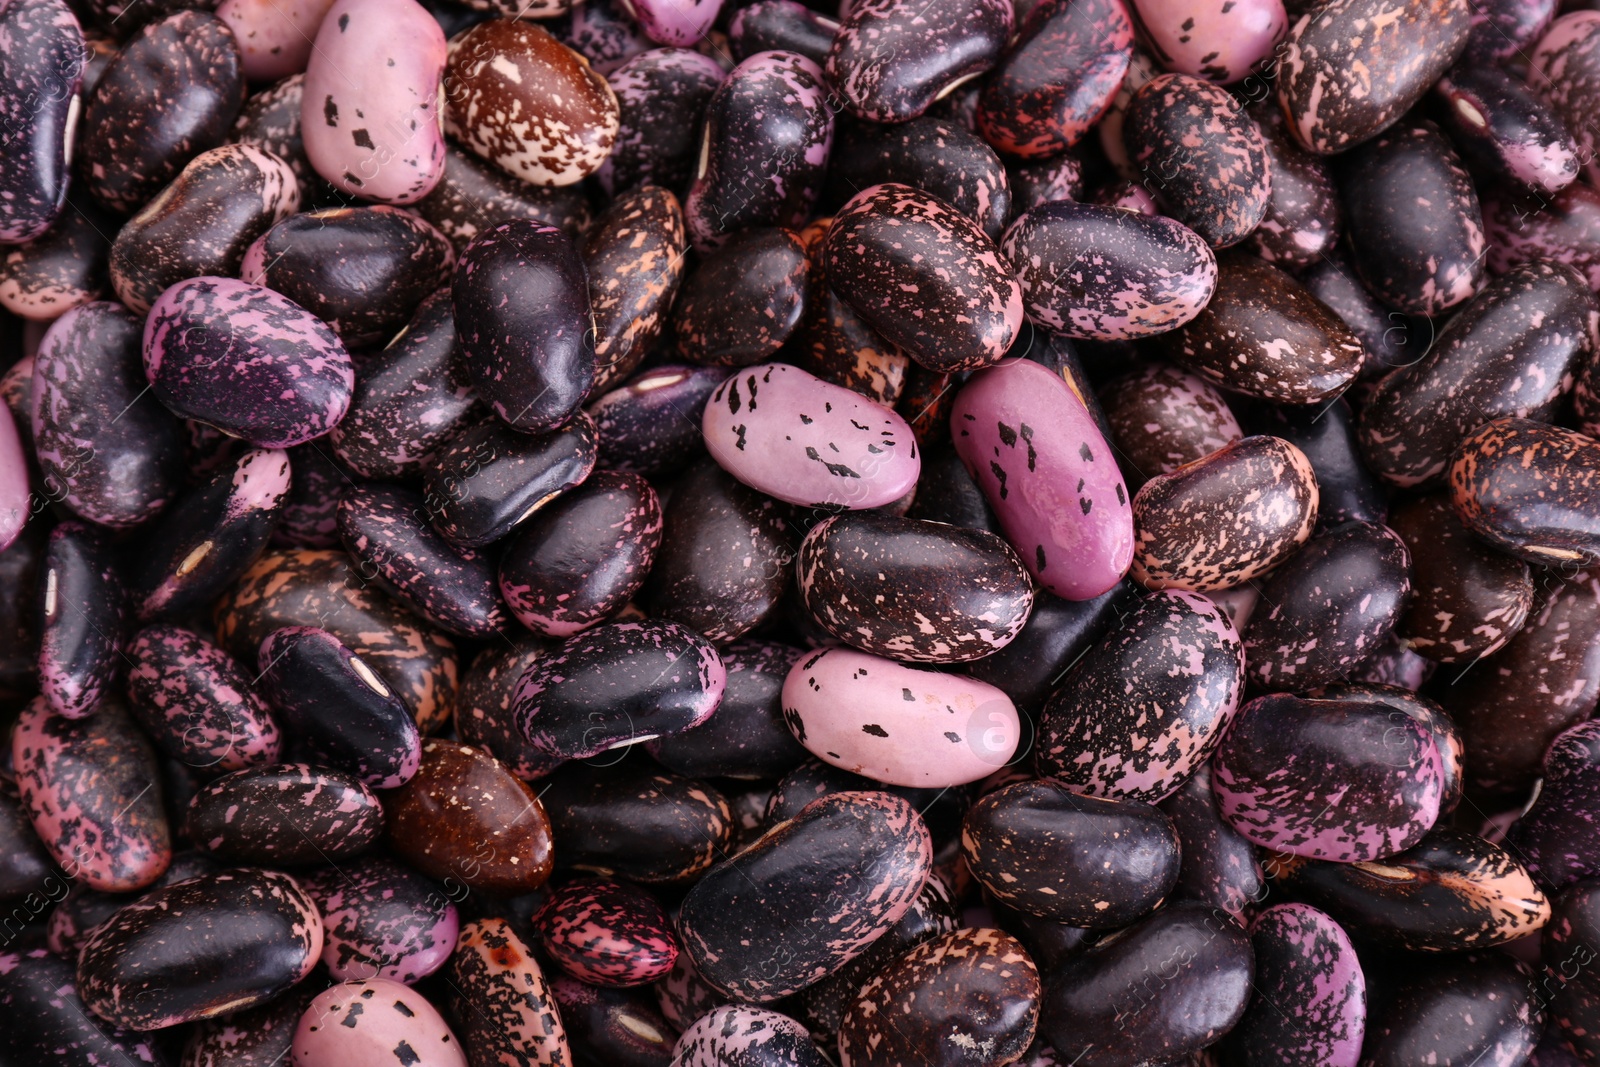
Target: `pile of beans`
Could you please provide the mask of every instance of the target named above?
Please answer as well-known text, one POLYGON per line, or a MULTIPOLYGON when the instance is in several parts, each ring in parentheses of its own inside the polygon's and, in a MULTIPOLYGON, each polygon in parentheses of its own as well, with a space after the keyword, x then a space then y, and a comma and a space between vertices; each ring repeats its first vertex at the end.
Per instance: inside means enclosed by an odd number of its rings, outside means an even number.
POLYGON ((0 956, 0 1064, 202 1067, 1561 1067, 1600 1063, 1600 547, 1600 2, 1557 0, 251 0, 0 0, 0 956))

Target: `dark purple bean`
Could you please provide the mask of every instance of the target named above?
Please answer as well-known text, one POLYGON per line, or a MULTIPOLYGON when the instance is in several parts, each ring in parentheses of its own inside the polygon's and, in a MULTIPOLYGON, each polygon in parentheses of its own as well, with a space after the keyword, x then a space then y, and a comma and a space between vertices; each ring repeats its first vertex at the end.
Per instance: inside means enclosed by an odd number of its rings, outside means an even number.
POLYGON ((384 829, 383 809, 375 795, 357 779, 342 772, 301 763, 254 767, 227 774, 203 787, 189 803, 186 834, 200 849, 231 864, 284 866, 332 862, 362 852, 377 841, 384 829))
POLYGON ((41 948, 31 949, 19 944, 6 954, 7 969, 0 977, 0 1019, 6 1024, 10 1053, 32 1063, 68 1062, 69 1055, 84 1063, 128 1064, 157 1063, 160 1051, 150 1035, 121 1029, 90 1012, 76 991, 73 964, 41 948))
MULTIPOLYGON (((592 214, 582 186, 547 187, 535 186, 509 175, 447 141, 444 172, 432 192, 412 206, 416 213, 449 238, 459 256, 475 238, 507 219, 528 219, 554 226, 575 238, 588 228, 592 214)), ((601 0, 589 0, 581 6, 592 7, 601 0)))
POLYGON ((517 636, 510 644, 491 645, 477 655, 463 678, 454 718, 459 740, 483 750, 502 762, 518 777, 531 781, 550 773, 561 761, 534 749, 517 729, 511 710, 515 687, 524 671, 550 650, 550 642, 530 634, 517 636))
POLYGON ((304 86, 304 73, 295 73, 249 96, 235 121, 228 139, 230 143, 253 146, 276 157, 290 167, 296 177, 303 206, 322 202, 332 188, 315 171, 306 157, 301 132, 301 116, 304 86))
MULTIPOLYGON (((608 81, 618 100, 621 116, 617 143, 595 176, 608 194, 620 195, 641 185, 654 185, 683 196, 695 171, 701 140, 701 119, 716 90, 726 76, 716 61, 696 52, 679 48, 660 48, 638 53, 608 72, 608 81)), ((573 11, 608 8, 612 0, 583 0, 573 11)))
POLYGON ((68 197, 65 207, 49 230, 24 245, 8 249, 0 260, 0 307, 24 319, 44 321, 55 319, 65 312, 102 298, 109 292, 109 251, 116 227, 110 216, 87 198, 68 197))
POLYGON ((111 546, 99 532, 74 521, 59 525, 50 533, 38 587, 41 640, 37 664, 40 690, 51 709, 70 720, 93 715, 100 701, 112 695, 124 663, 120 655, 127 599, 123 581, 113 560, 111 546))
POLYGON ((1064 600, 1040 589, 1027 622, 1014 640, 999 652, 961 667, 964 674, 1002 689, 1022 711, 1037 710, 1053 691, 1066 670, 1097 641, 1103 632, 1125 611, 1137 588, 1124 581, 1096 598, 1080 601, 1064 600))
POLYGON ((1465 66, 1454 69, 1436 83, 1433 91, 1440 103, 1440 122, 1468 160, 1495 179, 1523 185, 1534 194, 1552 195, 1577 179, 1581 162, 1578 145, 1561 120, 1525 83, 1500 69, 1465 66))
POLYGON ((931 7, 911 0, 863 0, 849 4, 824 64, 828 82, 854 116, 873 122, 898 123, 915 119, 958 84, 979 75, 996 64, 1010 39, 1015 21, 1012 6, 995 0, 963 0, 931 7))
POLYGON ((1100 398, 1129 490, 1135 491, 1151 478, 1165 474, 1234 443, 1243 436, 1239 423, 1220 392, 1200 377, 1162 361, 1109 383, 1100 390, 1100 398))
MULTIPOLYGON (((948 121, 925 117, 892 128, 854 121, 839 128, 829 176, 830 186, 841 203, 861 189, 888 182, 913 186, 948 203, 977 222, 991 240, 998 240, 1011 214, 1012 201, 1006 169, 994 149, 969 130, 948 121)), ((766 0, 770 3, 789 3, 793 0, 766 0)))
POLYGON ((1246 239, 1245 248, 1261 258, 1286 270, 1304 269, 1317 263, 1337 243, 1343 229, 1342 211, 1330 170, 1324 160, 1302 148, 1290 134, 1282 112, 1270 98, 1263 98, 1247 110, 1262 132, 1273 186, 1267 210, 1256 230, 1246 239))
POLYGON ((727 368, 662 365, 645 371, 590 403, 586 410, 594 421, 599 437, 601 467, 653 477, 671 475, 704 453, 704 441, 701 431, 702 414, 708 398, 728 376, 727 368))
MULTIPOLYGON (((588 59, 596 71, 608 75, 629 58, 651 48, 652 43, 639 27, 624 0, 575 0, 567 11, 548 22, 551 32, 576 52, 588 59)), ((508 16, 514 11, 503 11, 508 16)))
POLYGON ((795 233, 780 228, 750 228, 735 234, 703 258, 686 279, 672 317, 678 355, 692 362, 744 367, 762 363, 774 357, 799 326, 807 308, 809 265, 805 248, 795 233))
POLYGON ((0 12, 0 35, 6 43, 0 49, 0 82, 6 89, 0 100, 0 125, 6 129, 6 155, 0 167, 0 244, 16 244, 30 241, 45 233, 59 217, 66 198, 79 100, 86 59, 84 37, 71 8, 61 0, 15 0, 0 12))
POLYGON ((735 59, 742 61, 760 52, 782 50, 801 54, 820 66, 824 62, 841 25, 838 21, 792 0, 759 0, 738 9, 729 24, 728 33, 735 59))
POLYGON ((571 1048, 579 1058, 578 1062, 605 1064, 615 1067, 668 1067, 677 1034, 646 996, 638 991, 611 989, 591 985, 564 975, 551 977, 550 988, 566 1029, 571 1048))
POLYGON ((387 857, 370 857, 339 867, 325 867, 299 880, 323 918, 324 941, 321 959, 336 980, 362 980, 379 977, 411 985, 442 967, 455 949, 459 925, 458 912, 440 884, 387 857))
POLYGON ((192 631, 167 624, 143 628, 128 646, 128 700, 134 715, 154 742, 166 754, 202 771, 231 772, 253 765, 277 763, 284 741, 274 716, 252 686, 252 678, 232 656, 192 631))
POLYGON ((1491 952, 1431 957, 1407 956, 1406 967, 1370 973, 1370 1011, 1361 1061, 1364 1067, 1405 1067, 1426 1060, 1444 1067, 1465 1067, 1476 1062, 1522 1063, 1538 1041, 1543 1027, 1544 1005, 1528 966, 1503 953, 1491 952))
POLYGON ((1521 418, 1503 418, 1485 423, 1461 440, 1450 466, 1449 477, 1456 514, 1472 532, 1496 548, 1536 564, 1591 566, 1600 561, 1600 442, 1572 431, 1521 418))
POLYGON ((1268 892, 1257 848, 1222 819, 1213 793, 1211 763, 1207 762, 1160 806, 1172 822, 1178 834, 1182 859, 1179 877, 1173 891, 1176 900, 1196 900, 1241 920, 1268 892))

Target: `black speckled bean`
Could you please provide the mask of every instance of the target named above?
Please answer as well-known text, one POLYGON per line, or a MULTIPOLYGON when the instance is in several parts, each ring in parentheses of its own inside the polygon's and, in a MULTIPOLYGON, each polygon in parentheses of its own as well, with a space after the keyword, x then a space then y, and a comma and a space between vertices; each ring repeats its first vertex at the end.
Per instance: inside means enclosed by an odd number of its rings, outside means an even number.
POLYGON ((759 0, 737 10, 728 27, 729 39, 735 58, 741 61, 763 51, 784 50, 800 53, 820 65, 826 61, 827 54, 839 29, 839 22, 792 0, 759 0))
POLYGON ((7 249, 0 259, 0 306, 23 319, 43 321, 52 320, 67 311, 104 297, 109 290, 109 247, 117 229, 110 216, 88 198, 74 195, 67 198, 66 206, 50 229, 26 244, 7 249))
MULTIPOLYGON (((918 188, 950 204, 977 222, 991 239, 997 241, 1011 213, 1012 200, 1006 170, 995 150, 968 129, 943 119, 924 117, 893 127, 857 122, 840 126, 829 176, 830 190, 838 190, 836 202, 842 203, 857 191, 885 182, 895 182, 918 188)), ((792 0, 765 0, 769 3, 792 3, 792 0)))
POLYGON ((129 646, 128 698, 134 715, 161 751, 198 769, 229 773, 253 765, 279 762, 283 740, 278 724, 242 666, 224 651, 194 632, 175 626, 158 625, 141 629, 129 646))
POLYGON ((0 1019, 6 1023, 9 1044, 8 1052, 32 1064, 71 1063, 70 1056, 83 1063, 130 1064, 160 1063, 161 1050, 152 1035, 121 1029, 103 1021, 87 1009, 75 988, 74 965, 42 948, 32 949, 17 943, 0 957, 0 1019))
POLYGON ((1600 562, 1600 442, 1569 430, 1521 418, 1504 418, 1485 423, 1462 440, 1451 463, 1449 477, 1456 513, 1469 530, 1498 549, 1539 565, 1568 564, 1592 566, 1600 562))
POLYGON ((66 198, 86 57, 83 35, 71 8, 61 0, 15 0, 0 12, 0 80, 7 88, 0 105, 0 124, 6 129, 5 156, 0 169, 0 244, 29 242, 45 233, 60 215, 66 198))
POLYGON ((800 239, 791 231, 775 228, 750 228, 735 234, 704 258, 688 276, 672 316, 678 355, 693 362, 743 367, 761 363, 773 357, 801 324, 808 300, 809 261, 800 239))
POLYGON ((999 0, 967 0, 930 7, 910 0, 868 0, 848 6, 824 64, 829 84, 855 116, 877 123, 901 123, 919 117, 939 98, 961 83, 983 73, 997 62, 1011 37, 1015 16, 1011 6, 999 0))
POLYGON ((1262 132, 1272 178, 1272 191, 1266 214, 1245 243, 1246 248, 1264 260, 1290 271, 1315 265, 1338 242, 1343 230, 1342 210, 1330 170, 1324 160, 1306 150, 1291 136, 1281 110, 1269 96, 1249 106, 1248 112, 1262 132))
POLYGON ((718 776, 745 779, 768 780, 782 777, 808 758, 808 752, 796 741, 783 720, 781 702, 782 685, 791 667, 803 654, 802 650, 784 645, 739 641, 718 650, 727 672, 727 684, 717 711, 704 724, 674 736, 655 739, 645 744, 651 756, 670 770, 689 776, 718 776))
POLYGON ((40 691, 52 709, 70 720, 94 714, 98 702, 111 694, 124 664, 119 653, 126 616, 126 590, 109 542, 102 534, 80 523, 70 522, 57 526, 49 535, 38 590, 41 640, 37 664, 40 691))
POLYGON ((1222 820, 1213 791, 1211 765, 1209 761, 1161 804, 1161 810, 1171 819, 1180 840, 1182 860, 1179 877, 1173 891, 1175 899, 1195 900, 1241 919, 1266 895, 1266 883, 1255 845, 1222 820))
POLYGON ((383 810, 374 794, 356 778, 343 772, 304 764, 280 764, 243 769, 218 778, 197 792, 189 807, 185 832, 196 846, 226 862, 295 865, 330 862, 362 852, 381 836, 384 824, 383 810))
MULTIPOLYGON (((446 141, 444 171, 433 191, 412 206, 415 212, 449 238, 459 255, 480 235, 506 219, 529 219, 555 226, 576 238, 591 223, 591 210, 582 185, 555 187, 535 186, 510 175, 446 141)), ((589 0, 582 6, 595 7, 601 0, 589 0)))
POLYGON ((1511 74, 1497 68, 1461 66, 1449 72, 1435 84, 1433 92, 1440 105, 1440 121, 1469 162, 1489 176, 1510 183, 1521 184, 1534 194, 1552 195, 1576 180, 1580 169, 1580 148, 1560 117, 1540 100, 1535 90, 1511 74))
POLYGON ((653 477, 670 475, 705 452, 701 424, 705 402, 728 375, 727 368, 662 365, 647 370, 592 402, 586 409, 598 431, 601 467, 653 477))
MULTIPOLYGON (((702 116, 726 74, 714 59, 684 48, 654 48, 632 56, 608 72, 608 80, 620 107, 620 126, 617 142, 595 176, 603 189, 615 196, 642 185, 652 184, 682 195, 694 175, 701 138, 702 116)), ((611 8, 612 0, 584 0, 574 11, 611 8)))

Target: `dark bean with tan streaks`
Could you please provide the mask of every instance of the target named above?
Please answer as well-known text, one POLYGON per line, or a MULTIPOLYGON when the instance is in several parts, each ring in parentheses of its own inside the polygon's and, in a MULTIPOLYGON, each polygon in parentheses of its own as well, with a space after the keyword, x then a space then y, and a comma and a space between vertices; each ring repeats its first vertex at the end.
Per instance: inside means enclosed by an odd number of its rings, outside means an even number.
MULTIPOLYGON (((527 218, 552 225, 575 237, 589 228, 593 214, 582 186, 545 187, 532 185, 501 170, 447 141, 443 174, 432 191, 411 208, 451 240, 458 255, 478 236, 506 219, 527 218)), ((594 0, 584 6, 594 6, 594 0)))
POLYGON ((253 688, 251 676, 231 656, 196 633, 176 626, 158 625, 142 629, 129 645, 128 696, 133 713, 155 744, 167 754, 197 768, 226 772, 278 761, 284 741, 274 716, 253 688))
POLYGON ((952 87, 989 69, 998 61, 1012 34, 1015 16, 1012 7, 998 0, 965 0, 932 6, 908 0, 864 0, 847 8, 824 65, 829 86, 840 96, 845 107, 857 117, 878 123, 902 123, 919 117, 952 87))
MULTIPOLYGON (((326 450, 320 440, 313 440, 285 450, 290 459, 291 481, 279 521, 271 533, 271 543, 278 546, 318 550, 338 547, 337 510, 339 496, 353 479, 350 472, 326 450)), ((193 424, 198 435, 212 433, 202 424, 193 424)))
POLYGON ((1176 830, 1164 814, 1150 805, 1130 800, 1079 796, 1057 782, 1025 780, 978 799, 965 818, 961 835, 961 851, 975 878, 1000 901, 1025 913, 1076 926, 1106 929, 1127 925, 1156 908, 1177 882, 1180 864, 1180 848, 1176 830))
POLYGON ((199 153, 223 143, 245 99, 246 89, 238 44, 229 25, 208 12, 181 11, 144 27, 124 45, 85 101, 81 137, 74 156, 87 189, 105 208, 130 214, 163 188, 199 153))
POLYGON ((555 891, 536 917, 534 924, 545 952, 562 968, 587 983, 612 987, 629 987, 647 984, 665 978, 679 954, 676 939, 661 907, 648 891, 620 882, 587 879, 572 882, 555 891))
POLYGON ((217 643, 247 665, 255 661, 262 642, 271 632, 290 626, 308 625, 332 632, 392 687, 414 716, 424 735, 450 720, 458 682, 457 649, 448 637, 427 626, 364 580, 343 551, 275 550, 260 558, 216 604, 217 643))
POLYGON ((281 872, 246 867, 199 876, 154 892, 124 908, 96 930, 79 955, 76 984, 87 1006, 101 1017, 119 1025, 146 1030, 164 1028, 260 1004, 282 994, 311 973, 323 946, 323 926, 315 904, 293 878, 281 872))
POLYGON ((1446 952, 1493 947, 1539 931, 1551 919, 1551 903, 1513 853, 1468 831, 1446 828, 1433 830, 1415 847, 1379 861, 1344 864, 1290 857, 1271 864, 1274 882, 1304 901, 1326 911, 1344 927, 1370 944, 1413 951, 1446 952))
POLYGON ((292 626, 272 632, 261 644, 259 688, 294 738, 298 750, 328 766, 352 775, 373 789, 396 788, 417 772, 421 737, 408 709, 361 658, 328 632, 311 627, 292 626))
POLYGON ((502 551, 497 580, 510 610, 525 626, 550 638, 564 638, 600 623, 620 610, 644 584, 662 542, 662 509, 656 492, 642 476, 602 470, 545 508, 523 525, 502 551))
POLYGON ((1456 514, 1472 532, 1500 550, 1537 564, 1591 566, 1600 561, 1600 442, 1569 430, 1521 418, 1503 418, 1485 424, 1462 440, 1450 466, 1449 478, 1456 514))
POLYGON ((187 278, 203 275, 232 276, 238 274, 251 243, 300 207, 301 195, 298 181, 286 162, 251 145, 223 145, 196 156, 180 174, 118 231, 110 249, 110 280, 121 302, 133 312, 145 313, 166 288, 187 278))
POLYGON ((558 856, 563 868, 651 885, 691 883, 728 854, 733 843, 734 822, 727 798, 711 784, 668 772, 631 753, 619 768, 588 762, 567 764, 541 785, 541 795, 562 848, 558 856))
POLYGON ((636 371, 662 334, 683 279, 687 236, 681 207, 674 193, 650 184, 619 195, 586 236, 583 254, 594 321, 596 376, 587 396, 595 397, 621 384, 636 371))
POLYGON ((886 793, 847 792, 824 797, 806 806, 795 818, 772 829, 747 849, 707 872, 685 898, 679 917, 680 942, 708 983, 725 994, 761 1004, 777 1000, 819 980, 859 955, 911 907, 931 868, 932 850, 927 827, 910 803, 886 793))
POLYGON ((407 325, 383 350, 365 359, 357 369, 353 396, 345 417, 327 437, 333 456, 359 477, 390 480, 417 475, 451 436, 482 411, 456 339, 452 298, 449 289, 441 289, 422 301, 407 325))
POLYGON ((1365 463, 1388 482, 1401 487, 1430 486, 1440 482, 1460 439, 1490 420, 1508 417, 1545 421, 1553 416, 1585 363, 1594 358, 1599 304, 1578 271, 1560 263, 1541 261, 1516 266, 1489 283, 1451 321, 1451 325, 1424 356, 1381 381, 1362 410, 1357 424, 1365 463))
POLYGON ((1483 286, 1485 239, 1480 203, 1470 178, 1450 143, 1430 121, 1393 129, 1340 158, 1337 173, 1353 262, 1366 287, 1384 304, 1407 314, 1434 315, 1469 300, 1483 286))
POLYGON ((250 95, 241 109, 228 138, 228 143, 249 145, 275 156, 289 166, 297 180, 303 204, 318 203, 329 187, 306 158, 301 129, 301 115, 304 91, 304 73, 296 73, 250 95))
POLYGON ((1438 690, 1439 700, 1461 726, 1467 757, 1467 773, 1475 792, 1510 799, 1525 796, 1538 777, 1547 749, 1561 732, 1585 720, 1600 694, 1600 581, 1591 572, 1579 571, 1561 580, 1549 571, 1542 573, 1527 620, 1508 644, 1438 690))
POLYGON ((7 89, 0 103, 0 125, 7 129, 5 158, 0 168, 0 243, 15 244, 31 241, 45 233, 61 215, 68 188, 79 97, 86 64, 86 51, 82 31, 71 8, 60 0, 17 0, 0 12, 0 77, 7 89))
POLYGON ((813 375, 856 392, 891 408, 899 399, 905 387, 910 361, 906 354, 868 325, 858 312, 836 294, 828 283, 823 254, 824 242, 832 223, 831 217, 814 220, 799 235, 808 255, 809 269, 806 312, 786 357, 813 375))
POLYGON ((1142 184, 1179 219, 1217 249, 1242 242, 1265 217, 1272 191, 1272 171, 1262 132, 1235 98, 1224 89, 1186 74, 1161 75, 1137 91, 1129 105, 1123 133, 1131 163, 1140 173, 1142 184))
POLYGON ((243 769, 219 778, 198 792, 190 803, 185 831, 198 847, 227 862, 290 865, 329 862, 357 854, 376 842, 383 830, 383 812, 375 795, 351 775, 305 764, 280 764, 243 769))
POLYGON ((1174 219, 1142 215, 1112 207, 1058 200, 1038 205, 1017 220, 1006 233, 1001 246, 1021 285, 1025 311, 1032 322, 1070 336, 1104 340, 1122 340, 1162 334, 1194 319, 1211 300, 1218 281, 1216 256, 1200 235, 1174 219))
POLYGON ((1492 549, 1476 538, 1461 524, 1446 493, 1436 493, 1402 502, 1390 513, 1389 526, 1406 543, 1412 558, 1413 594, 1396 630, 1412 650, 1440 663, 1465 663, 1500 650, 1520 630, 1529 615, 1534 595, 1534 583, 1528 563, 1492 549))
POLYGON ((936 938, 911 950, 864 983, 838 1034, 841 1062, 849 1067, 886 1067, 915 1061, 938 1067, 981 1067, 1010 1062, 1022 1054, 1033 1040, 1042 992, 1038 969, 1020 942, 999 929, 963 929, 936 938))
POLYGON ((510 616, 500 596, 493 561, 481 552, 456 550, 428 525, 426 501, 422 494, 401 486, 366 484, 349 488, 341 497, 338 516, 341 539, 364 575, 374 578, 427 621, 451 633, 466 637, 481 638, 493 636, 510 624, 510 616))
POLYGON ((1303 452, 1277 437, 1249 437, 1147 483, 1134 497, 1133 506, 1136 539, 1132 567, 1132 577, 1148 588, 1176 588, 1202 592, 1227 589, 1262 575, 1285 561, 1310 537, 1316 522, 1319 496, 1315 476, 1303 452))
POLYGON ((212 1017, 194 1024, 181 1061, 183 1067, 274 1067, 290 1055, 294 1032, 301 1016, 319 991, 318 983, 302 981, 285 994, 256 1007, 212 1017))
POLYGON ((1329 915, 1300 903, 1274 905, 1257 916, 1250 928, 1255 968, 1253 1002, 1222 1044, 1238 1063, 1254 1067, 1291 1067, 1312 1062, 1327 1067, 1357 1067, 1367 1012, 1367 986, 1360 961, 1347 933, 1329 915))
POLYGON ((419 770, 403 787, 384 793, 386 843, 391 853, 413 869, 432 878, 498 896, 517 896, 538 889, 548 878, 553 867, 551 825, 538 796, 505 765, 479 749, 440 738, 424 740, 419 770))
POLYGON ((464 743, 481 749, 502 762, 519 778, 531 780, 547 775, 561 762, 533 748, 517 729, 510 708, 515 686, 524 671, 534 662, 549 651, 550 642, 531 633, 513 637, 509 644, 501 643, 484 648, 473 660, 462 681, 454 719, 458 738, 464 743))
POLYGON ((1244 252, 1229 252, 1219 258, 1217 289, 1203 310, 1191 321, 1162 336, 1155 345, 1167 358, 1197 373, 1214 384, 1245 395, 1284 404, 1321 404, 1335 397, 1354 381, 1364 362, 1364 347, 1343 322, 1286 273, 1244 252))
POLYGON ((887 340, 905 349, 912 359, 937 372, 977 369, 1001 360, 1020 328, 1023 311, 1021 292, 999 252, 977 224, 944 201, 906 185, 888 183, 863 190, 840 210, 825 241, 823 256, 829 285, 887 340))
POLYGON ((812 528, 800 547, 796 565, 800 600, 812 617, 833 635, 862 650, 911 662, 952 663, 977 659, 1007 645, 1020 631, 1034 602, 1029 574, 1004 540, 989 532, 954 528, 935 523, 865 512, 832 517, 812 528))
POLYGON ((1241 639, 1220 608, 1206 598, 1194 593, 1167 591, 1148 596, 1129 609, 1065 675, 1039 720, 1034 764, 1039 774, 1082 795, 1159 802, 1176 790, 1216 750, 1238 707, 1246 662, 1241 639))
POLYGON ((537 433, 520 433, 493 419, 470 425, 439 450, 425 467, 422 487, 428 519, 443 538, 458 549, 481 549, 501 539, 562 493, 582 483, 594 468, 599 450, 594 423, 580 411, 561 427, 537 433))
POLYGON ((1381 646, 1397 624, 1411 591, 1411 557, 1402 539, 1382 525, 1357 522, 1342 525, 1315 538, 1260 585, 1261 601, 1243 634, 1251 681, 1264 690, 1303 691, 1350 675, 1381 646))
POLYGON ((1215 756, 1213 785, 1222 815, 1238 832, 1261 846, 1312 858, 1346 862, 1380 860, 1417 844, 1438 819, 1445 783, 1444 762, 1430 729, 1403 710, 1380 703, 1331 699, 1306 699, 1279 693, 1258 698, 1243 707, 1215 756))
POLYGON ((558 1006, 538 962, 524 942, 504 919, 487 918, 464 924, 450 962, 451 1004, 460 1040, 471 1062, 495 1062, 514 1067, 571 1067, 571 1055, 558 1006))
POLYGON ((449 281, 456 255, 448 239, 430 224, 405 211, 386 205, 331 208, 292 216, 275 225, 252 244, 244 256, 239 275, 245 281, 274 289, 324 321, 349 348, 364 348, 386 344, 406 324, 421 301, 449 281))
POLYGON ((1129 489, 1135 492, 1150 478, 1165 474, 1238 441, 1243 435, 1238 422, 1223 396, 1211 385, 1194 374, 1169 364, 1157 363, 1105 385, 1098 396, 1107 419, 1129 489))
POLYGON ((1385 0, 1336 0, 1298 14, 1284 43, 1277 81, 1277 98, 1297 139, 1311 151, 1325 155, 1341 152, 1373 137, 1411 108, 1466 49, 1472 22, 1472 6, 1462 0, 1427 0, 1395 8, 1385 0))
POLYGON ((804 246, 793 231, 775 228, 749 228, 731 236, 720 247, 702 257, 696 269, 688 275, 672 316, 678 355, 692 362, 746 367, 772 359, 795 332, 807 310, 809 265, 804 246))

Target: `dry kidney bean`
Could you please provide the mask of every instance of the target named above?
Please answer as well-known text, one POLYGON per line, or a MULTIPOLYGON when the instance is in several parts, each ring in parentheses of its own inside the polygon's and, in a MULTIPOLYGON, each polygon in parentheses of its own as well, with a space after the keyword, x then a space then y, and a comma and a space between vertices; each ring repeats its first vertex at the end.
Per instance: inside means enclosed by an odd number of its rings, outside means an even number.
POLYGON ((330 0, 140 0, 11 0, 0 16, 0 723, 12 722, 0 794, 0 1034, 35 1060, 667 1067, 1307 1064, 1567 1066, 1597 1057, 1600 734, 1599 498, 1600 234, 1592 113, 1600 97, 1600 15, 1528 2, 1183 0, 858 0, 834 13, 789 2, 330 0))

